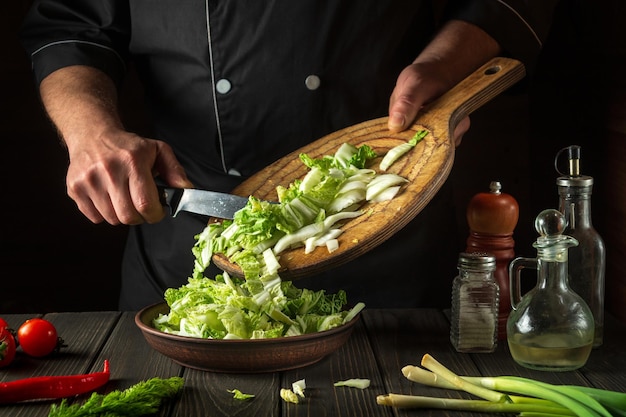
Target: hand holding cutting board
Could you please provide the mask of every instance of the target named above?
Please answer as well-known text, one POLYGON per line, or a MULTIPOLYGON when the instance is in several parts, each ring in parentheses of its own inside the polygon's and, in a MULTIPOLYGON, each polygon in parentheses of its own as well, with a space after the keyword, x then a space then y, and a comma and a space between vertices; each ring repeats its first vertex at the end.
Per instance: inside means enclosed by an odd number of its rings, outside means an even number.
MULTIPOLYGON (((406 178, 408 182, 394 199, 379 203, 367 203, 363 208, 369 214, 349 220, 342 228, 339 248, 330 254, 326 251, 320 250, 307 254, 297 249, 286 251, 280 258, 282 278, 295 279, 311 275, 334 267, 360 256, 383 242, 403 227, 423 209, 438 191, 448 176, 454 160, 454 145, 450 136, 461 120, 521 79, 525 74, 524 66, 516 60, 505 58, 494 58, 462 81, 448 92, 426 107, 411 128, 401 132, 393 133, 388 128, 388 118, 384 117, 357 124, 330 134, 285 156, 257 173, 233 190, 234 194, 244 196, 253 195, 262 200, 277 201, 276 186, 286 186, 306 174, 308 168, 299 161, 299 154, 305 153, 314 158, 332 154, 345 142, 355 146, 368 145, 379 155, 383 155, 390 149, 411 139, 418 130, 426 130, 430 133, 409 153, 395 163, 388 171, 406 178)), ((213 261, 217 266, 234 275, 241 275, 241 270, 222 254, 215 254, 213 261)))

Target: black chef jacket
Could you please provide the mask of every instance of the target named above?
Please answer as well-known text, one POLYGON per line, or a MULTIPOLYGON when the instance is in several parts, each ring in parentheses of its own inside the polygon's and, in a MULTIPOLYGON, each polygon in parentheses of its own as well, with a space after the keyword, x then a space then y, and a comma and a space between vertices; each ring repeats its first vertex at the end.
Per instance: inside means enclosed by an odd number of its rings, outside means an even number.
MULTIPOLYGON (((118 84, 122 82, 129 60, 133 62, 144 85, 147 107, 154 123, 154 137, 170 144, 194 185, 200 188, 228 191, 250 175, 289 152, 334 130, 385 114, 397 74, 412 61, 430 39, 439 21, 442 1, 340 1, 300 0, 296 1, 106 0, 36 0, 23 25, 22 40, 31 55, 37 82, 58 68, 75 64, 90 65, 107 72, 118 84)), ((409 226, 369 254, 325 274, 298 281, 297 286, 333 292, 341 288, 347 291, 350 302, 365 301, 369 306, 447 306, 458 253, 453 208, 445 188, 409 226)), ((185 284, 194 264, 190 250, 207 219, 185 214, 155 224, 131 227, 122 268, 121 310, 136 309, 163 299, 164 289, 185 284)), ((529 2, 522 0, 453 1, 444 14, 478 24, 498 40, 507 53, 532 66, 549 25, 553 1, 529 2)))

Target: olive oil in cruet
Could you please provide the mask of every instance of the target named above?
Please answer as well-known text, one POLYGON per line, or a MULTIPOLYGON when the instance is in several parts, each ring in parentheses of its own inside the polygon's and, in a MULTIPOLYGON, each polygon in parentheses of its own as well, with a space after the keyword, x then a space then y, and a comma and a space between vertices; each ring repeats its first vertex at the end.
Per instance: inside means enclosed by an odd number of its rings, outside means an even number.
POLYGON ((577 240, 562 233, 568 224, 564 216, 559 210, 550 209, 540 212, 535 221, 535 228, 540 235, 533 245, 537 250, 537 258, 517 258, 512 261, 509 268, 512 311, 507 322, 507 339, 512 357, 518 364, 532 369, 554 371, 564 371, 578 369, 586 363, 592 349, 594 338, 594 320, 590 309, 583 299, 570 288, 568 282, 568 249, 577 245, 577 240), (535 269, 537 274, 537 285, 521 297, 520 281, 522 269, 535 269))

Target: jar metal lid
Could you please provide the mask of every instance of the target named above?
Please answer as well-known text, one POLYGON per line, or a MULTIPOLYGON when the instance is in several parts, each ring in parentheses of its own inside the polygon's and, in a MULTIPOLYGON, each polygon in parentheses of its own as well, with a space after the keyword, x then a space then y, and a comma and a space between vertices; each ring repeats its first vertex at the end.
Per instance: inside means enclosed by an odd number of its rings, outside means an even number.
POLYGON ((461 268, 470 268, 484 270, 494 270, 496 265, 496 259, 494 255, 488 253, 480 252, 476 252, 468 253, 464 252, 459 254, 458 267, 461 268))

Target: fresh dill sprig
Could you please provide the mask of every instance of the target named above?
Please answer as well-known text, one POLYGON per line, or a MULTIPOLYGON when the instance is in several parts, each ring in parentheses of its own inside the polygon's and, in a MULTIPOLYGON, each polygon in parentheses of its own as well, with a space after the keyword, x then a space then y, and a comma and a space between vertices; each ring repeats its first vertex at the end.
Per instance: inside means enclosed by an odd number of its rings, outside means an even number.
POLYGON ((171 377, 166 379, 154 378, 140 382, 122 391, 118 390, 105 394, 93 393, 87 401, 82 404, 75 404, 69 405, 64 398, 60 404, 52 404, 48 417, 137 417, 156 413, 164 400, 174 396, 183 388, 184 380, 179 377, 171 377))

